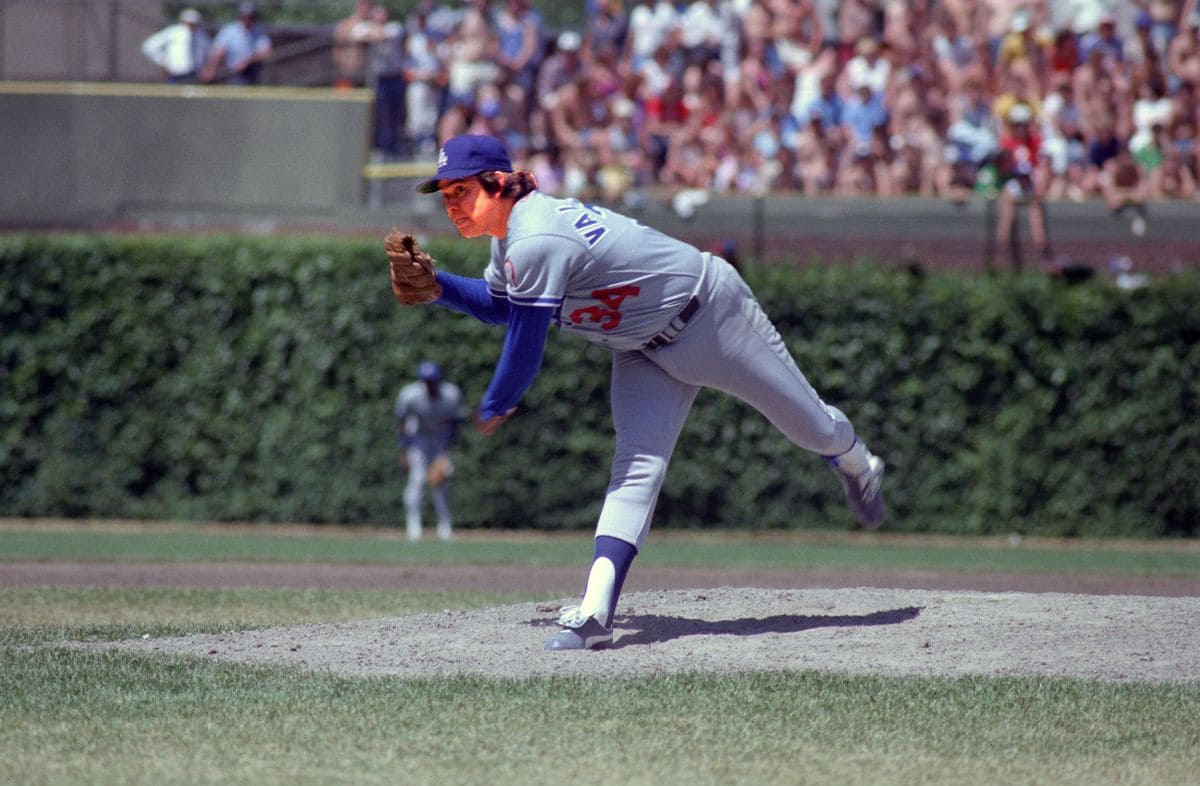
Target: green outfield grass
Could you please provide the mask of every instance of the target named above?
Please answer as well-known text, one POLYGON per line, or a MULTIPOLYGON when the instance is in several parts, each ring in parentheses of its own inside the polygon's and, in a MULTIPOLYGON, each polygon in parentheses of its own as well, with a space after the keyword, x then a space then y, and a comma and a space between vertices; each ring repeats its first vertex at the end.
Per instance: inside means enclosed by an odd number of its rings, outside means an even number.
MULTIPOLYGON (((805 673, 775 673, 720 676, 681 674, 632 679, 356 679, 207 661, 80 650, 67 643, 232 630, 270 625, 359 619, 532 600, 532 595, 372 590, 0 587, 0 784, 520 784, 606 783, 699 786, 706 784, 955 784, 1130 784, 1164 786, 1200 783, 1200 684, 1140 685, 1037 678, 892 679, 805 673)), ((591 554, 588 537, 466 536, 458 542, 410 544, 388 532, 141 525, 31 528, 26 522, 0 524, 0 554, 5 559, 131 561, 268 560, 470 564, 579 565, 591 554)), ((639 559, 657 564, 706 566, 1048 571, 1196 575, 1195 544, 1022 542, 833 536, 759 538, 723 533, 668 533, 639 559)))
MULTIPOLYGON (((37 526, 10 520, 0 527, 0 560, 73 560, 139 562, 228 561, 419 564, 582 565, 591 556, 590 534, 553 535, 469 533, 451 544, 430 540, 412 544, 389 530, 259 526, 227 527, 212 525, 37 526)), ((753 535, 735 532, 655 532, 638 559, 638 565, 780 569, 965 571, 1182 576, 1200 576, 1200 544, 1190 541, 1074 541, 934 538, 852 534, 753 535)))
POLYGON ((791 784, 1180 784, 1195 783, 1200 762, 1200 687, 1116 685, 1049 679, 890 679, 790 673, 729 676, 676 675, 634 679, 430 680, 350 679, 182 659, 6 648, 0 651, 0 776, 5 783, 468 784, 791 784))

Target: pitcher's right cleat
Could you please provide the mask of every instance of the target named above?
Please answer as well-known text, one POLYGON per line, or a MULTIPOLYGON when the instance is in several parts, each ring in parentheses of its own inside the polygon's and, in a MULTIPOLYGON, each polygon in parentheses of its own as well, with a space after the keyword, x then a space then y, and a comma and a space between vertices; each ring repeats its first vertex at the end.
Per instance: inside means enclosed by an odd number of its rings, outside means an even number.
POLYGON ((852 475, 839 465, 837 459, 827 459, 843 487, 849 507, 859 524, 867 529, 877 529, 884 519, 885 510, 881 484, 885 468, 884 462, 877 456, 867 453, 867 469, 857 475, 852 475))
POLYGON ((594 616, 584 614, 577 606, 563 608, 557 623, 564 628, 546 641, 544 647, 545 651, 598 649, 611 644, 613 637, 612 628, 603 626, 594 616))

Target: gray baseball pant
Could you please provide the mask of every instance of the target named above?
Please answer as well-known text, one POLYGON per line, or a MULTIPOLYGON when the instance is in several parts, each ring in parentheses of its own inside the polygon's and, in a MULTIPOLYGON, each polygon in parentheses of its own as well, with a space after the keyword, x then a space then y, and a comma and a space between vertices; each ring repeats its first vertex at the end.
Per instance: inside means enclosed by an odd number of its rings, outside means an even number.
POLYGON ((655 506, 677 439, 700 387, 708 387, 728 393, 754 407, 796 446, 823 455, 838 455, 850 449, 855 439, 854 427, 841 411, 823 402, 796 364, 784 342, 737 271, 725 261, 714 257, 712 273, 700 293, 701 309, 670 344, 649 350, 615 351, 611 384, 611 407, 617 437, 610 482, 595 534, 616 537, 641 549, 646 540, 655 506))

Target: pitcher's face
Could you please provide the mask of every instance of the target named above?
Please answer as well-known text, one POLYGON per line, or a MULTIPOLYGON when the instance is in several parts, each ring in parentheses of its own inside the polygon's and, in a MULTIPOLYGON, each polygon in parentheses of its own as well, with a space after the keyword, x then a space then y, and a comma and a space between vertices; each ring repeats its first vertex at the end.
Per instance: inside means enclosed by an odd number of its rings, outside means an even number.
POLYGON ((508 212, 506 200, 498 195, 488 194, 477 177, 439 182, 439 188, 447 215, 463 237, 472 238, 486 234, 502 238, 506 233, 508 212))

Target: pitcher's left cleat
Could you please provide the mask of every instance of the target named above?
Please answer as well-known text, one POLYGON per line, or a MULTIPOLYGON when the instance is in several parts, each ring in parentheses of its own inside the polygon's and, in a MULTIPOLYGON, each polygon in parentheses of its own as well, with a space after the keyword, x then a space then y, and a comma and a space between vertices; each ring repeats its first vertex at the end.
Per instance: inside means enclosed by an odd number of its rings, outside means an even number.
POLYGON ((611 644, 613 637, 612 628, 603 626, 593 615, 585 615, 577 606, 563 608, 557 623, 564 628, 546 641, 544 647, 545 651, 598 649, 611 644))
POLYGON ((866 452, 866 469, 853 475, 834 458, 826 458, 843 487, 848 504, 857 521, 866 529, 877 529, 884 519, 885 510, 881 484, 885 468, 884 462, 879 457, 866 452))

